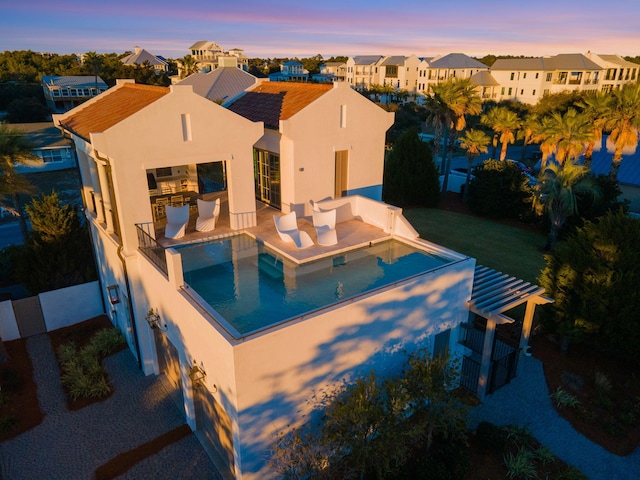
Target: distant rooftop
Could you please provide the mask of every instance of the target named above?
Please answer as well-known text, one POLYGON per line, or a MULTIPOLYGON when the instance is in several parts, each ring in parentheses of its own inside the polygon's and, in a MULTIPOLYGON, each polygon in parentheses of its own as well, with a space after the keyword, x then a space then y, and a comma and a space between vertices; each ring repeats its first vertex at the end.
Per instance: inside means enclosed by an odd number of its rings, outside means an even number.
POLYGON ((256 77, 236 67, 220 67, 208 73, 195 73, 177 83, 180 85, 192 85, 194 92, 212 101, 222 103, 229 101, 258 82, 256 77))

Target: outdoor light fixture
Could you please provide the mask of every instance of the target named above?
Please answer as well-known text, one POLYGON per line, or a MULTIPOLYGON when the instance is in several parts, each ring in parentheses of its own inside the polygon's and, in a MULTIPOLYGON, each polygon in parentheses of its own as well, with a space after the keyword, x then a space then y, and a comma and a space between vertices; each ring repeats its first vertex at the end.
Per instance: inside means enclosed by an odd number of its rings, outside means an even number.
POLYGON ((160 318, 157 312, 153 309, 149 309, 148 313, 146 314, 145 318, 151 329, 158 329, 162 331, 167 331, 167 325, 161 323, 160 318))
POLYGON ((111 304, 115 304, 120 303, 118 287, 117 285, 110 285, 112 286, 107 286, 107 288, 109 300, 111 304))
POLYGON ((201 367, 197 365, 194 359, 194 363, 189 372, 189 376, 194 388, 198 389, 203 388, 211 393, 215 393, 217 391, 217 387, 214 383, 213 387, 213 391, 208 389, 205 382, 207 373, 201 367))

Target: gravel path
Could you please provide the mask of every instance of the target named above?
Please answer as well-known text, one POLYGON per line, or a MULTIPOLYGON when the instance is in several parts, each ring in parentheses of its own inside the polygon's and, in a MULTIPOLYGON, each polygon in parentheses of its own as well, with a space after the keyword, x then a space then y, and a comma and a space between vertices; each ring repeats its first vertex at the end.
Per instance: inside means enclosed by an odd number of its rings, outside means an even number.
POLYGON ((526 427, 543 444, 562 460, 577 467, 591 480, 640 480, 640 447, 628 456, 622 457, 611 453, 574 430, 570 423, 562 418, 556 411, 551 402, 541 362, 533 357, 523 357, 523 371, 511 383, 488 396, 480 406, 474 408, 471 414, 473 427, 482 419, 500 426, 511 424, 526 427))
MULTIPOLYGON (((62 479, 93 479, 95 469, 119 454, 130 450, 184 424, 184 420, 159 379, 154 376, 145 377, 138 369, 132 354, 126 349, 105 359, 104 364, 115 392, 106 400, 73 412, 67 411, 64 394, 59 379, 59 369, 47 334, 27 338, 27 347, 33 363, 35 380, 38 386, 38 397, 45 417, 41 424, 19 436, 0 444, 1 478, 5 480, 62 479)), ((221 478, 195 436, 191 434, 141 462, 120 478, 125 479, 187 479, 220 480, 221 478)))

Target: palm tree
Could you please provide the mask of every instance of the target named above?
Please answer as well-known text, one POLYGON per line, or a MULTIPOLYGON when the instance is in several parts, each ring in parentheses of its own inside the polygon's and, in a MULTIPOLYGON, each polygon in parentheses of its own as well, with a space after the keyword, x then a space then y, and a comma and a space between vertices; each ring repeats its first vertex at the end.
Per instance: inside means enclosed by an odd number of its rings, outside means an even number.
POLYGON ((548 116, 544 124, 545 143, 551 144, 556 154, 556 161, 561 165, 568 161, 574 163, 585 152, 586 146, 590 143, 595 143, 595 134, 592 121, 588 116, 580 113, 575 108, 570 108, 563 114, 555 112, 548 116))
MULTIPOLYGON (((439 84, 430 86, 430 93, 427 98, 427 110, 432 109, 428 115, 427 121, 442 126, 444 143, 442 151, 442 165, 444 176, 442 190, 444 194, 447 190, 449 169, 448 160, 448 152, 456 133, 462 131, 466 126, 466 115, 476 115, 481 112, 482 102, 476 91, 476 86, 468 79, 449 79, 439 84)), ((437 134, 435 140, 439 140, 437 134)))
POLYGON ((23 237, 25 241, 28 236, 28 230, 26 220, 21 208, 20 203, 19 194, 24 193, 33 193, 35 189, 23 176, 16 173, 14 163, 20 163, 26 160, 37 158, 32 153, 32 146, 20 130, 12 128, 5 124, 0 124, 0 199, 7 197, 11 198, 11 206, 2 203, 3 208, 7 209, 14 215, 18 217, 23 237))
POLYGON ((550 228, 545 249, 552 252, 555 247, 559 231, 564 225, 569 217, 577 213, 577 196, 584 194, 599 197, 599 192, 593 179, 589 174, 589 170, 583 166, 577 165, 572 162, 567 162, 563 164, 549 164, 541 174, 534 199, 534 206, 539 213, 547 213, 550 223, 550 228))
POLYGON ((387 105, 391 103, 391 100, 392 96, 396 94, 396 90, 391 83, 385 83, 381 88, 381 93, 385 95, 386 103, 387 105))
POLYGON ((465 203, 468 199, 468 194, 471 171, 474 159, 482 153, 486 153, 489 149, 487 147, 492 140, 482 131, 473 129, 469 129, 461 139, 461 148, 465 149, 468 162, 468 166, 465 187, 463 197, 465 203))
POLYGON ((591 168, 592 157, 596 144, 600 144, 602 139, 603 130, 607 122, 606 116, 611 102, 611 95, 603 91, 588 92, 584 97, 582 101, 575 103, 577 107, 582 109, 582 113, 588 118, 592 126, 594 136, 592 140, 587 144, 585 152, 584 167, 591 168))
POLYGON ((516 132, 521 128, 522 122, 517 113, 506 107, 499 106, 493 109, 481 117, 481 122, 493 129, 501 146, 500 159, 502 161, 506 160, 507 146, 515 142, 516 132))
POLYGON ((614 91, 609 107, 606 112, 606 127, 610 129, 609 141, 614 145, 614 152, 610 171, 609 175, 612 181, 617 181, 618 171, 623 160, 622 156, 625 148, 636 149, 638 144, 638 131, 640 128, 640 83, 626 84, 620 89, 614 91))
POLYGON ((198 72, 198 68, 197 63, 195 59, 192 55, 188 54, 179 60, 180 66, 180 78, 183 79, 193 74, 198 72))
POLYGON ((536 133, 539 129, 539 117, 536 113, 530 112, 532 113, 527 114, 522 122, 521 128, 517 136, 523 140, 523 145, 521 155, 521 161, 524 161, 526 157, 526 149, 529 144, 533 142, 534 137, 536 133))

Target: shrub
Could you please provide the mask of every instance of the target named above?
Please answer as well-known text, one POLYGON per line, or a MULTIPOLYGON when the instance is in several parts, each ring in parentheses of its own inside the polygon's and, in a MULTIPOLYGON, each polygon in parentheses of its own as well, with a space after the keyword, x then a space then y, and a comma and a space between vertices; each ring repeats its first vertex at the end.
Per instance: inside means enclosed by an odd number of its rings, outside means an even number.
POLYGON ((610 393, 612 389, 612 385, 610 380, 607 375, 599 371, 595 371, 594 382, 595 386, 599 393, 606 394, 610 393))
POLYGON ((433 162, 430 147, 419 139, 416 129, 410 129, 400 135, 389 153, 384 165, 383 196, 384 201, 399 206, 418 206, 433 207, 437 205, 440 191, 437 171, 433 162))
POLYGON ((69 342, 60 346, 58 350, 58 357, 62 371, 61 382, 67 389, 72 400, 82 398, 101 398, 107 396, 111 390, 106 377, 106 373, 100 363, 100 359, 124 345, 124 335, 115 327, 98 331, 91 339, 88 345, 79 350, 73 342, 69 342))
POLYGON ((541 309, 541 320, 547 330, 577 340, 583 340, 606 353, 640 365, 640 318, 637 313, 640 309, 640 222, 619 212, 606 214, 596 222, 589 222, 570 236, 564 244, 559 244, 552 254, 545 256, 546 265, 539 280, 540 286, 546 289, 546 294, 555 300, 553 304, 541 309))
POLYGON ((546 446, 542 446, 536 449, 534 453, 536 458, 543 466, 551 463, 555 461, 555 457, 549 448, 545 447, 546 446))
POLYGON ((573 466, 569 466, 558 475, 557 480, 588 480, 588 477, 583 474, 580 470, 573 466))
POLYGON ((567 407, 574 408, 580 405, 579 400, 573 395, 560 387, 558 387, 555 392, 551 394, 551 399, 554 404, 559 408, 567 407))
POLYGON ((513 162, 486 160, 480 168, 474 169, 474 176, 469 185, 469 207, 474 212, 490 218, 508 218, 516 220, 528 219, 532 213, 531 201, 532 195, 532 190, 527 184, 527 178, 521 174, 513 162))
POLYGON ((502 428, 506 434, 506 439, 511 441, 520 447, 523 447, 532 445, 534 438, 530 431, 527 427, 522 427, 515 425, 509 425, 502 428))
POLYGON ((525 448, 520 448, 515 456, 511 453, 504 457, 504 463, 507 469, 507 476, 511 479, 518 479, 527 480, 536 478, 536 471, 534 461, 534 453, 525 448))

